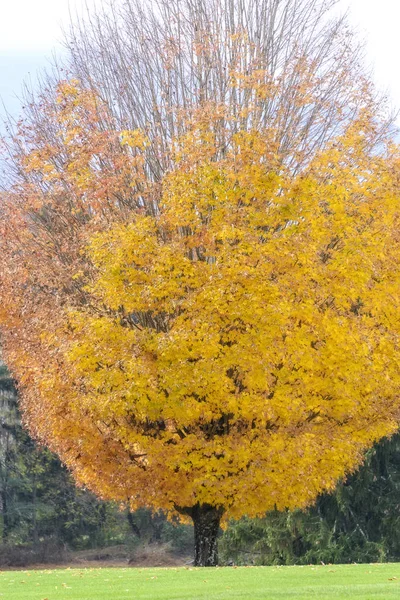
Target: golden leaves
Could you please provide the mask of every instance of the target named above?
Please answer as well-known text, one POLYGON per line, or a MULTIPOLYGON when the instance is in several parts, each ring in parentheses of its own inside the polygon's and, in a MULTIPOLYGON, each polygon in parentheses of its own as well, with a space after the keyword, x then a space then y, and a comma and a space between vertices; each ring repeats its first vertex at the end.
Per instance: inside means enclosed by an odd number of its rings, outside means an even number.
POLYGON ((146 136, 144 136, 142 131, 138 129, 133 130, 124 130, 120 132, 120 138, 122 146, 128 146, 132 148, 138 148, 142 149, 146 146, 147 140, 146 136))
POLYGON ((240 128, 241 116, 230 115, 228 107, 208 105, 180 117, 183 134, 171 142, 168 159, 174 163, 161 182, 154 183, 146 170, 147 139, 142 131, 105 128, 96 111, 107 110, 95 96, 74 83, 61 86, 58 108, 50 108, 66 160, 61 165, 58 149, 40 144, 28 154, 22 168, 40 177, 7 202, 9 219, 3 235, 2 320, 10 359, 23 384, 25 412, 37 434, 54 446, 81 482, 104 496, 167 509, 202 502, 226 506, 228 515, 259 514, 272 507, 304 506, 361 460, 362 452, 378 438, 393 433, 400 414, 398 361, 400 322, 398 149, 391 145, 379 154, 365 143, 373 135, 374 121, 364 113, 340 137, 313 156, 301 171, 293 173, 279 155, 275 129, 240 128))

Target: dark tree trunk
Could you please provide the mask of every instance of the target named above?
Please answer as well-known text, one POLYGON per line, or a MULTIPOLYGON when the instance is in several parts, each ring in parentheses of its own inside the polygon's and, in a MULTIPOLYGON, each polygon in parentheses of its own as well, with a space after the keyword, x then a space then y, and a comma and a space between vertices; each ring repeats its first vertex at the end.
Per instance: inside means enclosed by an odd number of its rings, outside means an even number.
POLYGON ((139 538, 141 538, 141 534, 140 530, 135 521, 135 518, 129 508, 127 511, 127 519, 131 529, 134 534, 139 538))
POLYGON ((165 519, 163 515, 159 513, 156 513, 152 515, 151 524, 152 530, 152 534, 150 540, 150 542, 159 542, 161 541, 162 531, 165 523, 165 519))
POLYGON ((7 495, 7 491, 8 490, 4 489, 1 493, 1 499, 3 518, 2 544, 6 544, 8 540, 9 531, 10 527, 8 511, 7 495))
POLYGON ((36 477, 34 473, 32 484, 32 539, 34 546, 37 546, 39 541, 38 529, 37 516, 37 486, 36 477))
POLYGON ((210 567, 217 566, 218 562, 218 551, 217 538, 219 530, 220 522, 223 512, 223 508, 214 506, 207 504, 198 504, 189 508, 178 508, 179 512, 188 515, 192 518, 194 526, 195 542, 195 551, 194 566, 210 567))

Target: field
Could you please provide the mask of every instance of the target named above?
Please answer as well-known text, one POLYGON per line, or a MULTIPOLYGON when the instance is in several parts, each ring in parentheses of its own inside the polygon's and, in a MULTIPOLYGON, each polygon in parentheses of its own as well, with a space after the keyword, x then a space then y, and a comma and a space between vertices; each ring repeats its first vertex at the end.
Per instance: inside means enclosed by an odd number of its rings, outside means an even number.
POLYGON ((0 599, 9 600, 201 600, 223 600, 227 599, 248 600, 289 600, 316 599, 320 600, 381 599, 389 600, 400 598, 400 564, 338 565, 291 567, 231 567, 211 569, 179 568, 160 568, 148 569, 126 568, 99 568, 16 571, 0 571, 0 599))

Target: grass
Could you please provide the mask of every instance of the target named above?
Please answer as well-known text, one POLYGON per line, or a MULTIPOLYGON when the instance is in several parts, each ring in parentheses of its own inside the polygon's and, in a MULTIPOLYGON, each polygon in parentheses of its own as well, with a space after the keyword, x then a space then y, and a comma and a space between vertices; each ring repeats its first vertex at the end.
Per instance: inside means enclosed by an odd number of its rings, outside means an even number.
POLYGON ((363 600, 382 599, 387 600, 400 598, 400 564, 306 566, 302 567, 231 567, 210 569, 188 568, 98 568, 15 571, 0 571, 0 600, 226 600, 230 599, 243 600, 343 600, 358 599, 363 600))

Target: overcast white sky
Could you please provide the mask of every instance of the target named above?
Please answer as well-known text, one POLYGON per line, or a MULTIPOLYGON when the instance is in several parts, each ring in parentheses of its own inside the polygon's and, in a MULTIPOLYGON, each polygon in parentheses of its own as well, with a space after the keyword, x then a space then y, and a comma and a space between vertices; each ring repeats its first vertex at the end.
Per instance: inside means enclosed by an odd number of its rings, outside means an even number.
POLYGON ((33 49, 40 51, 47 51, 55 45, 62 37, 61 28, 62 24, 68 24, 70 14, 84 10, 86 5, 90 6, 94 4, 101 5, 101 0, 0 0, 0 51, 7 50, 21 52, 29 51, 33 49))
MULTIPOLYGON (((0 94, 6 106, 13 111, 17 105, 13 99, 14 95, 20 93, 22 80, 30 74, 34 78, 37 69, 42 67, 62 38, 61 25, 68 25, 70 12, 81 11, 85 4, 85 0, 0 0, 0 94)), ((376 79, 379 86, 389 91, 394 104, 400 107, 400 71, 398 67, 400 51, 399 31, 400 17, 400 0, 341 0, 344 8, 350 7, 352 21, 359 33, 368 40, 368 61, 374 65, 376 79)), ((88 4, 100 4, 102 0, 86 0, 88 4)))

